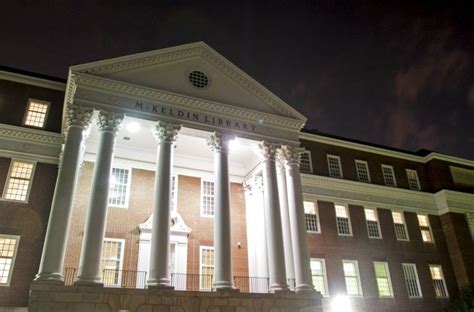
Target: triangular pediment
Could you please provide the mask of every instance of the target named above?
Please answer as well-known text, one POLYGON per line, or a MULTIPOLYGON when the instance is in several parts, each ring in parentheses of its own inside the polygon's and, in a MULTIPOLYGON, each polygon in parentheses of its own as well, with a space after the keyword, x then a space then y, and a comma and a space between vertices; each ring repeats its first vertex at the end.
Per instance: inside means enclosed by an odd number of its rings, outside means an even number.
POLYGON ((189 44, 147 52, 71 67, 72 72, 77 72, 144 87, 173 93, 241 108, 248 110, 290 118, 304 122, 306 118, 240 69, 203 42, 189 44), (198 72, 205 74, 205 79, 198 75, 197 83, 201 83, 200 87, 195 86, 190 79, 189 75, 198 72), (207 80, 207 85, 203 86, 207 80))

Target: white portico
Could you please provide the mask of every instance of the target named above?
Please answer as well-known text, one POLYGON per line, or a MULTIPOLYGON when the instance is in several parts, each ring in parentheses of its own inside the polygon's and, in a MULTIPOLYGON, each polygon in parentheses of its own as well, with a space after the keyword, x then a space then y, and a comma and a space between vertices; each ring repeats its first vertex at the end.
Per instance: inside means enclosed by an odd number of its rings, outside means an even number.
POLYGON ((306 119, 289 106, 204 43, 197 43, 71 67, 65 100, 64 128, 65 143, 39 271, 35 282, 62 282, 61 274, 75 187, 82 157, 95 157, 95 162, 91 193, 86 220, 77 285, 100 285, 99 263, 104 237, 110 174, 113 162, 119 159, 150 164, 155 170, 153 214, 149 222, 150 247, 148 287, 170 288, 170 267, 169 248, 173 231, 170 221, 174 216, 172 210, 171 183, 174 170, 183 170, 192 165, 213 173, 215 182, 214 249, 214 289, 219 290, 233 290, 230 224, 230 199, 229 184, 232 179, 246 183, 248 191, 247 197, 248 223, 263 230, 263 235, 249 246, 249 259, 251 270, 270 277, 270 292, 288 291, 288 277, 296 279, 296 292, 313 292, 307 245, 299 168, 298 134, 306 119), (123 126, 132 121, 139 122, 148 132, 130 140, 123 126), (230 141, 237 139, 245 147, 241 152, 229 148, 230 141), (203 160, 206 153, 211 154, 212 168, 203 160), (258 257, 256 250, 263 250, 265 257, 258 257), (261 185, 247 182, 261 180, 261 185), (91 133, 86 141, 88 129, 91 133))

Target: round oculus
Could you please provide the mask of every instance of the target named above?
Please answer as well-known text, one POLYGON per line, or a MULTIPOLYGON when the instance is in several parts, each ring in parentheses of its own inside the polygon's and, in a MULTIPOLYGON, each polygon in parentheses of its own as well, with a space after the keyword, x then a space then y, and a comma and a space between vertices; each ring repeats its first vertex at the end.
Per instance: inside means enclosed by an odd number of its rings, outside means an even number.
POLYGON ((197 88, 201 89, 207 87, 209 84, 209 79, 206 74, 200 71, 193 71, 189 74, 188 78, 190 83, 197 88))

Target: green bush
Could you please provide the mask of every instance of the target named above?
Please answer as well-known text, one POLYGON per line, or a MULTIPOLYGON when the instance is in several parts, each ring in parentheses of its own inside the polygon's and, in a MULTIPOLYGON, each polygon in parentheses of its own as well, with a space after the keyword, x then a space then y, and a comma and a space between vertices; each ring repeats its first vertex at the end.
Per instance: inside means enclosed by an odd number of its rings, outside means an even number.
POLYGON ((474 310, 474 284, 470 284, 460 290, 458 298, 453 305, 453 307, 451 311, 456 312, 473 312, 474 310))

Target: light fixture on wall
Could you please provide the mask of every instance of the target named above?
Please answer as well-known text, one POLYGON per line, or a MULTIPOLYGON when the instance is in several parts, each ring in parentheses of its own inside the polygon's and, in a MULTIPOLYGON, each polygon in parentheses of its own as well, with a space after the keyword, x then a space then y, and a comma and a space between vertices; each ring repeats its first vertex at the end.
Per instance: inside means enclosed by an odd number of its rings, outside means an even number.
POLYGON ((239 242, 241 241, 237 242, 238 249, 241 249, 241 242, 239 242))

